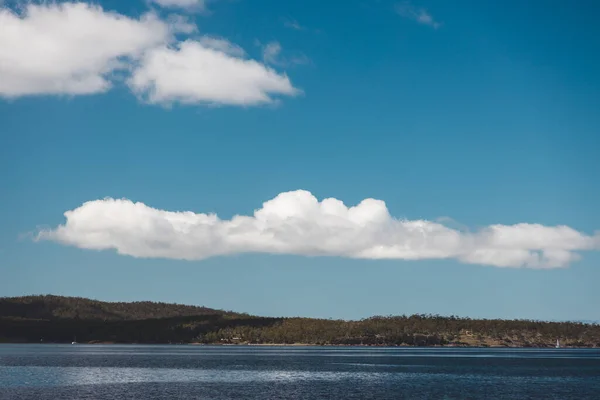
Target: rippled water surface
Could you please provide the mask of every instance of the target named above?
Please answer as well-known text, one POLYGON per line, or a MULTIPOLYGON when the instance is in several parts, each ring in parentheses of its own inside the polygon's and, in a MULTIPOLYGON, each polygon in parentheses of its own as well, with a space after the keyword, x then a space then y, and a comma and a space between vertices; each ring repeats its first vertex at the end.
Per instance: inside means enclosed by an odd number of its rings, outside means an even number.
POLYGON ((194 399, 520 399, 600 399, 600 350, 550 349, 354 348, 227 346, 45 345, 0 345, 0 399, 158 399, 171 398, 194 399))

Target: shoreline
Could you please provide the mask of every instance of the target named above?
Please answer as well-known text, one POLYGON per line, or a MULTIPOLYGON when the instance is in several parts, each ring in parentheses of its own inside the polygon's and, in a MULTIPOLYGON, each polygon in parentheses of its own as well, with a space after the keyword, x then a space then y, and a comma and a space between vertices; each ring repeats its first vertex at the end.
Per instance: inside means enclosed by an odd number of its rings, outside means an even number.
MULTIPOLYGON (((559 350, 550 345, 544 346, 519 346, 485 345, 481 346, 475 345, 436 345, 424 346, 384 344, 371 345, 351 344, 326 344, 292 343, 288 344, 280 343, 200 343, 196 342, 184 343, 148 343, 97 341, 79 342, 74 344, 69 342, 0 342, 0 345, 8 344, 12 345, 16 344, 21 345, 86 345, 111 346, 109 345, 130 346, 196 346, 219 347, 308 347, 337 348, 341 347, 356 348, 403 348, 407 349, 418 348, 424 349, 445 348, 459 348, 498 349, 502 348, 509 349, 550 349, 559 350)), ((600 346, 570 346, 562 346, 558 349, 600 349, 600 346)))

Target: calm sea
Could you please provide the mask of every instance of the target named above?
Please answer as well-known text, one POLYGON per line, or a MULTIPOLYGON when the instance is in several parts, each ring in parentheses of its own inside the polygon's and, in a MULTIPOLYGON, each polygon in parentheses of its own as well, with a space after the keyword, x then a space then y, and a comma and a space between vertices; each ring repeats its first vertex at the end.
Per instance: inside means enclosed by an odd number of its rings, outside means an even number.
POLYGON ((163 399, 167 398, 190 399, 500 399, 600 399, 600 350, 542 349, 370 348, 211 346, 172 345, 168 346, 106 345, 0 345, 0 399, 163 399))

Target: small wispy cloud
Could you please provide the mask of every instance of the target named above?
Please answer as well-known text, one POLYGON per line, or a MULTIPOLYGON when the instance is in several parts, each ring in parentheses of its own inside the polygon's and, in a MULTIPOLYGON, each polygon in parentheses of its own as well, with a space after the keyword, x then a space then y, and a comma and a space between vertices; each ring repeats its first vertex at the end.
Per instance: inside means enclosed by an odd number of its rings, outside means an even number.
POLYGON ((297 20, 290 18, 281 18, 282 23, 284 27, 294 30, 299 31, 311 32, 312 33, 318 34, 322 33, 321 29, 313 28, 300 24, 297 20))
POLYGON ((208 48, 219 51, 228 55, 240 58, 245 56, 246 52, 240 47, 223 38, 215 36, 203 36, 197 41, 205 47, 208 48))
POLYGON ((162 7, 167 8, 177 8, 192 12, 198 12, 202 13, 208 11, 207 6, 207 0, 152 0, 150 1, 162 7))
POLYGON ((277 64, 281 61, 279 59, 280 55, 282 49, 280 43, 276 41, 273 41, 263 46, 263 59, 266 63, 273 64, 277 64))
POLYGON ((417 7, 407 1, 400 3, 396 4, 395 11, 401 16, 412 20, 417 22, 417 23, 429 26, 437 30, 441 25, 426 9, 417 7))
POLYGON ((308 28, 299 24, 298 21, 297 21, 293 19, 283 19, 283 25, 288 28, 296 30, 301 31, 307 30, 308 28))
POLYGON ((256 44, 262 47, 262 57, 264 63, 282 67, 285 67, 293 65, 303 65, 308 64, 312 61, 304 54, 299 52, 284 56, 282 53, 282 46, 278 41, 274 41, 264 44, 257 41, 256 44))

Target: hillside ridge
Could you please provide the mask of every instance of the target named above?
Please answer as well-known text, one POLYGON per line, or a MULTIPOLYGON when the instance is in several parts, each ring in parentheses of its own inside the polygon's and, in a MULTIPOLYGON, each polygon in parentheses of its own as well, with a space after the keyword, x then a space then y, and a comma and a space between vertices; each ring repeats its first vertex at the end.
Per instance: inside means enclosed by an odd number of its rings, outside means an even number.
POLYGON ((39 319, 70 318, 114 320, 136 320, 154 318, 167 318, 215 314, 227 314, 236 315, 241 314, 222 310, 218 310, 201 306, 196 306, 173 303, 147 301, 119 302, 103 301, 79 297, 48 295, 34 295, 14 297, 0 297, 0 317, 17 317, 39 319))
POLYGON ((553 347, 557 339, 566 347, 600 347, 600 325, 577 322, 548 322, 531 320, 475 319, 452 316, 424 315, 375 316, 354 321, 293 317, 263 317, 197 306, 147 301, 127 302, 107 302, 78 297, 47 295, 0 297, 0 342, 46 342, 68 343, 77 338, 77 342, 244 344, 294 344, 341 345, 418 346, 483 346, 512 347, 553 347))

